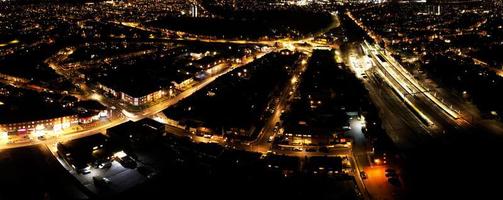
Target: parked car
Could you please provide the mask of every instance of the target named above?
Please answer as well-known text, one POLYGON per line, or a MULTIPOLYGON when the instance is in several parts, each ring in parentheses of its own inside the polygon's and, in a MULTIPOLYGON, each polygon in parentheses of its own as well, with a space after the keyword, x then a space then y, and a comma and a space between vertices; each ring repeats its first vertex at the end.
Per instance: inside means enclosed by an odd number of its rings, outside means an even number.
POLYGON ((137 167, 137 164, 135 160, 129 156, 124 156, 126 157, 119 158, 118 161, 122 166, 126 168, 130 168, 133 169, 137 167))
POLYGON ((81 167, 76 167, 77 172, 81 174, 89 174, 91 171, 91 166, 87 165, 85 165, 81 167))
POLYGON ((97 166, 98 168, 102 169, 106 168, 110 168, 112 165, 112 163, 111 162, 107 160, 107 161, 100 162, 97 166))
POLYGON ((385 175, 388 176, 386 177, 396 175, 396 173, 395 169, 389 168, 388 167, 385 171, 385 175))
POLYGON ((363 170, 362 172, 361 170, 360 175, 362 179, 367 179, 367 176, 365 172, 363 170))
POLYGON ((397 175, 395 171, 387 171, 386 173, 385 171, 385 176, 388 177, 395 177, 397 175))
POLYGON ((153 170, 149 168, 144 166, 141 166, 137 168, 138 172, 147 178, 150 179, 156 175, 156 174, 153 170))
POLYGON ((300 151, 298 152, 303 151, 303 148, 301 147, 295 147, 294 146, 293 151, 300 151))
POLYGON ((388 168, 384 171, 387 172, 395 172, 395 170, 391 168, 388 168))
POLYGON ((111 183, 112 181, 110 179, 103 177, 99 176, 95 176, 93 177, 93 181, 95 185, 95 186, 99 187, 104 188, 108 187, 111 183))
POLYGON ((393 185, 398 187, 401 186, 401 183, 399 179, 395 177, 390 177, 392 178, 388 178, 388 182, 393 185))

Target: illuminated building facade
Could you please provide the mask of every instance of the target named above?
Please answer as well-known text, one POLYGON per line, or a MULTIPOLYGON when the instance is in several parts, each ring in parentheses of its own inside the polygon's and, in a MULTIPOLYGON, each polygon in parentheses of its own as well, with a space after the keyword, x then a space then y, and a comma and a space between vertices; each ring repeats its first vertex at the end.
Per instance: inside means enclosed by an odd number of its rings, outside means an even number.
POLYGON ((1 73, 0 74, 0 79, 2 79, 8 81, 19 82, 26 83, 29 81, 23 78, 16 77, 9 75, 1 73))
POLYGON ((37 130, 51 130, 58 131, 78 124, 78 115, 68 115, 70 116, 65 116, 48 119, 39 120, 23 122, 12 123, 4 124, 0 124, 0 130, 4 132, 14 133, 18 133, 20 134, 25 133, 29 133, 33 132, 37 130))
POLYGON ((105 92, 115 97, 120 99, 125 102, 131 105, 137 106, 144 105, 151 102, 155 101, 163 97, 167 94, 170 93, 165 91, 167 90, 162 89, 155 91, 143 96, 135 97, 124 92, 118 91, 116 91, 116 90, 101 84, 98 84, 98 87, 105 92))

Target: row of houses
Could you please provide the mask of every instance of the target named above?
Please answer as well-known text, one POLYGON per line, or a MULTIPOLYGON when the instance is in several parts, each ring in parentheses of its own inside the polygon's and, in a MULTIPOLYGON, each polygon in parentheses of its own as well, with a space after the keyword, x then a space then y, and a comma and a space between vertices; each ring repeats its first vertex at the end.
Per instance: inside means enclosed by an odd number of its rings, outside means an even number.
POLYGON ((102 90, 107 94, 112 95, 112 96, 121 100, 131 105, 137 106, 144 105, 162 98, 171 93, 172 90, 168 89, 162 89, 149 93, 145 95, 136 97, 126 93, 127 92, 120 91, 104 85, 100 83, 98 83, 98 88, 102 90))
POLYGON ((6 74, 0 73, 0 79, 2 79, 8 81, 23 83, 27 83, 30 82, 26 79, 14 76, 13 76, 6 74))
POLYGON ((33 120, 28 121, 5 123, 0 123, 0 133, 17 134, 27 134, 42 130, 47 131, 55 131, 55 132, 72 127, 72 126, 88 124, 92 123, 101 119, 108 118, 112 117, 112 110, 108 109, 107 107, 103 106, 97 102, 91 101, 81 101, 75 106, 76 114, 66 114, 50 118, 33 120))

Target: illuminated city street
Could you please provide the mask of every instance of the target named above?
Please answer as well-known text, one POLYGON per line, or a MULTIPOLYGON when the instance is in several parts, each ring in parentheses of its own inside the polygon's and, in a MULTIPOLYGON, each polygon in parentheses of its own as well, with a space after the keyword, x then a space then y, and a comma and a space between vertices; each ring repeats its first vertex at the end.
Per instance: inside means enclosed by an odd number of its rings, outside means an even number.
POLYGON ((479 169, 492 169, 503 152, 503 93, 503 5, 502 1, 450 0, 401 1, 389 0, 267 0, 190 0, 62 1, 0 0, 0 150, 0 174, 5 180, 0 186, 0 199, 154 199, 163 198, 186 199, 198 198, 239 199, 465 199, 497 199, 499 191, 492 182, 503 176, 496 170, 482 174, 479 169))

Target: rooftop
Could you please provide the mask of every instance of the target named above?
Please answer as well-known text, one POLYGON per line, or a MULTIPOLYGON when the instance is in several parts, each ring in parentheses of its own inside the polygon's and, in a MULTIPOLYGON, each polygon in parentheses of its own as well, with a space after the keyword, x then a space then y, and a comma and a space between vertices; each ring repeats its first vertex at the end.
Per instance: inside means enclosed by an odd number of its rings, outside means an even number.
POLYGON ((63 109, 56 100, 61 97, 56 95, 42 94, 38 94, 32 91, 18 90, 22 92, 19 97, 15 95, 7 96, 0 96, 0 102, 3 102, 4 105, 0 106, 0 124, 15 123, 48 119, 67 116, 77 114, 71 110, 63 109))

